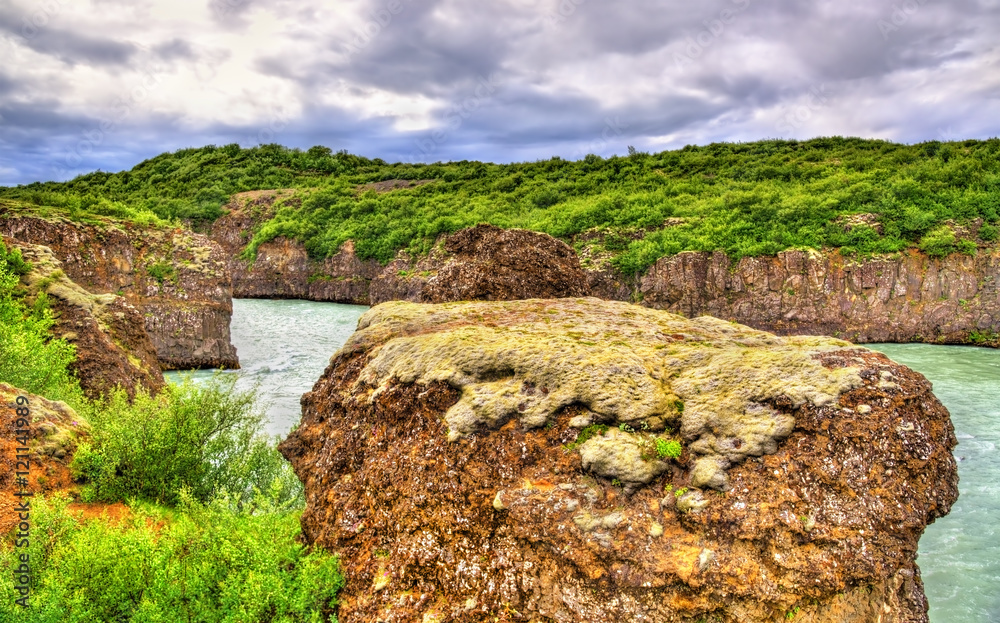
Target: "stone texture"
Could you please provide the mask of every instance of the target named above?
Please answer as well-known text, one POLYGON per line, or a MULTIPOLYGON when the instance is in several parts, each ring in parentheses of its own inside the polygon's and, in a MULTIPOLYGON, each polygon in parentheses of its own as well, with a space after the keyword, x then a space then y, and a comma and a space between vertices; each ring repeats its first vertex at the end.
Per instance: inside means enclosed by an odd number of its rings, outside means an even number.
MULTIPOLYGON (((340 621, 698 621, 776 621, 797 610, 795 621, 896 623, 927 621, 927 607, 915 561, 918 540, 927 524, 947 513, 958 494, 954 434, 948 414, 924 377, 878 354, 825 338, 779 338, 712 318, 689 321, 672 314, 590 299, 454 304, 424 308, 397 303, 371 309, 303 402, 303 424, 279 446, 305 484, 308 505, 301 520, 306 540, 340 552, 347 582, 339 609, 340 621), (721 377, 750 378, 768 352, 778 349, 802 366, 822 368, 802 378, 855 378, 832 394, 818 386, 813 398, 803 398, 808 387, 775 393, 763 401, 775 422, 793 422, 760 456, 729 456, 724 491, 691 487, 702 443, 712 431, 684 426, 687 410, 656 398, 672 394, 685 404, 700 403, 703 416, 714 403, 719 422, 761 417, 760 411, 732 402, 730 385, 688 373, 702 366, 715 368, 721 377), (624 461, 649 461, 652 478, 620 483, 581 455, 580 426, 604 421, 609 430, 590 429, 592 440, 625 440, 634 448, 649 448, 643 438, 681 434, 686 447, 679 458, 625 456, 624 461), (530 417, 539 403, 577 384, 572 370, 545 356, 580 360, 579 369, 614 364, 588 355, 594 343, 619 355, 621 394, 549 404, 544 418, 530 417), (466 400, 495 415, 453 436, 448 415, 466 400), (488 344, 491 335, 519 345, 488 344)), ((715 451, 744 440, 715 437, 715 451)))
POLYGON ((975 257, 957 253, 938 260, 916 251, 858 261, 842 257, 836 252, 785 251, 774 257, 744 258, 734 264, 725 254, 688 252, 660 260, 641 278, 642 304, 691 317, 706 314, 781 334, 818 334, 839 336, 856 343, 920 341, 946 343, 969 343, 975 333, 986 335, 1000 333, 1000 248, 982 246, 975 257))
POLYGON ((23 256, 33 267, 21 280, 27 287, 28 296, 33 298, 44 292, 54 313, 53 334, 66 340, 76 346, 76 357, 70 367, 79 379, 81 387, 87 396, 97 399, 116 387, 124 389, 131 399, 139 389, 152 393, 159 391, 165 384, 158 362, 155 348, 146 331, 141 313, 122 297, 111 294, 95 295, 85 290, 65 276, 62 266, 48 247, 27 244, 5 238, 5 244, 21 249, 23 256))
POLYGON ((450 255, 447 261, 427 283, 420 296, 422 302, 437 303, 449 301, 478 300, 515 300, 533 298, 561 298, 587 295, 586 280, 577 257, 571 248, 564 243, 548 235, 524 230, 505 230, 489 225, 479 225, 455 233, 445 240, 444 249, 450 255))
MULTIPOLYGON (((27 497, 19 497, 14 494, 22 490, 38 495, 55 491, 64 491, 73 487, 72 476, 69 466, 79 442, 89 436, 89 424, 83 420, 65 402, 53 401, 25 392, 5 383, 0 383, 0 534, 9 535, 19 522, 17 508, 23 500, 32 501, 27 497), (28 407, 28 446, 30 450, 27 454, 17 451, 19 430, 26 430, 18 422, 17 407, 28 407), (27 455, 29 461, 27 487, 22 488, 16 484, 17 471, 25 471, 23 466, 15 463, 27 455), (27 401, 27 405, 17 402, 18 396, 27 401)), ((31 522, 32 530, 38 530, 36 523, 31 522)))
POLYGON ((25 243, 47 246, 61 263, 61 268, 72 281, 94 294, 118 294, 140 312, 162 369, 210 368, 214 367, 239 368, 238 358, 230 339, 229 325, 232 312, 232 289, 227 267, 228 259, 219 246, 204 236, 179 228, 166 229, 138 226, 96 217, 92 223, 75 222, 61 217, 43 217, 17 212, 0 205, 0 233, 13 239, 15 244, 25 243))

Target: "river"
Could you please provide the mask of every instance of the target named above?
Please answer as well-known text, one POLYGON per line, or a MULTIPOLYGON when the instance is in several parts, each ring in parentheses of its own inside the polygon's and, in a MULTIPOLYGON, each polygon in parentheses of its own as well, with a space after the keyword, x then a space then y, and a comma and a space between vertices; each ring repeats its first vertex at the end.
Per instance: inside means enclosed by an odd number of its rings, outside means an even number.
MULTIPOLYGON (((960 498, 949 515, 928 527, 919 545, 919 559, 928 598, 932 623, 997 623, 1000 619, 1000 456, 996 451, 1000 440, 1000 351, 963 347, 916 344, 880 344, 867 347, 886 353, 891 358, 924 374, 933 382, 935 395, 949 408, 959 441, 955 453, 959 460, 960 498)), ((245 388, 256 386, 267 407, 269 434, 284 436, 299 420, 299 399, 322 374, 331 357, 350 336, 367 307, 302 301, 243 300, 234 300, 232 335, 243 368, 238 386, 245 388)), ((196 379, 209 378, 211 372, 193 372, 196 379)), ((182 373, 171 373, 166 376, 175 381, 182 373)))

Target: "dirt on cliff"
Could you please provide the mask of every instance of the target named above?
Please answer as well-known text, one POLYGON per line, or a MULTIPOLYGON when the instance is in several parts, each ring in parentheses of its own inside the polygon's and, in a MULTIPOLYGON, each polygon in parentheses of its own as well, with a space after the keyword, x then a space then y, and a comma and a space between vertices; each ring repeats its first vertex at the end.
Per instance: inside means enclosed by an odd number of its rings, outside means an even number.
POLYGON ((24 500, 30 504, 34 496, 59 491, 72 491, 74 487, 69 466, 78 443, 89 435, 89 425, 63 402, 49 400, 20 390, 6 383, 0 383, 0 536, 7 535, 20 521, 16 509, 24 500), (22 420, 17 411, 18 407, 27 409, 28 416, 22 420), (26 442, 28 451, 24 453, 22 441, 26 442), (18 492, 33 494, 18 496, 18 492))
POLYGON ((688 320, 672 314, 594 298, 423 306, 396 302, 371 309, 303 402, 303 424, 279 446, 306 486, 307 506, 301 521, 306 539, 340 553, 347 582, 338 612, 342 623, 434 621, 778 621, 904 623, 927 621, 927 608, 915 559, 918 540, 927 524, 947 513, 958 495, 951 420, 924 377, 876 353, 828 338, 781 338, 711 318, 688 320), (670 441, 683 441, 683 453, 674 453, 670 441))
POLYGON ((95 295, 114 294, 122 297, 139 312, 162 369, 182 369, 223 367, 233 369, 240 366, 230 338, 230 320, 232 312, 232 289, 225 255, 221 247, 204 236, 179 228, 148 227, 97 217, 84 224, 61 216, 44 216, 0 205, 0 233, 12 239, 14 244, 22 243, 47 246, 61 263, 61 268, 72 281, 95 295))

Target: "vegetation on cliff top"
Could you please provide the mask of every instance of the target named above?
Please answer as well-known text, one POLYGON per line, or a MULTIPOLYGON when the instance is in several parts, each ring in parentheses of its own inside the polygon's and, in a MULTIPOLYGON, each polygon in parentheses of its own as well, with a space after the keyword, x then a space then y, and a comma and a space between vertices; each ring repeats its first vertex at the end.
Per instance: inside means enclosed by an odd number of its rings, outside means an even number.
POLYGON ((388 261, 400 249, 425 253, 438 235, 480 223, 542 231, 567 240, 590 229, 601 228, 601 245, 615 256, 615 265, 629 274, 649 266, 659 258, 686 250, 723 250, 734 257, 767 255, 791 248, 839 247, 846 253, 890 253, 918 245, 934 256, 956 251, 974 252, 975 243, 965 226, 981 218, 985 225, 975 232, 981 241, 995 241, 1000 213, 1000 139, 902 145, 883 141, 836 137, 803 141, 770 140, 743 144, 721 143, 653 154, 639 153, 605 159, 592 155, 576 162, 560 159, 503 165, 467 161, 429 164, 390 164, 316 146, 304 152, 270 144, 246 150, 234 145, 183 150, 158 156, 120 173, 95 172, 64 183, 39 183, 0 190, 0 196, 46 205, 60 206, 77 214, 92 213, 150 219, 187 219, 203 224, 218 218, 233 192, 291 187, 299 191, 285 198, 273 218, 258 229, 249 249, 279 235, 302 240, 313 257, 332 256, 347 239, 354 239, 358 256, 388 261), (362 185, 393 179, 430 180, 434 183, 380 194, 362 185), (850 215, 874 215, 845 223, 850 215))
MULTIPOLYGON (((14 548, 14 532, 0 535, 0 566, 15 570, 26 553, 30 558, 32 595, 27 609, 18 608, 13 573, 0 575, 0 622, 87 621, 320 621, 332 618, 331 603, 343 582, 336 557, 319 549, 309 549, 297 542, 303 488, 273 444, 261 434, 263 417, 252 395, 236 392, 232 376, 205 387, 183 384, 151 396, 140 393, 132 403, 122 391, 95 401, 87 399, 67 367, 74 358, 73 346, 48 334, 53 320, 44 296, 28 301, 17 277, 31 271, 17 250, 9 251, 0 241, 0 380, 28 393, 67 402, 72 423, 89 422, 87 439, 79 442, 72 464, 84 501, 128 502, 128 513, 117 519, 84 520, 68 509, 64 496, 40 493, 31 498, 31 537, 26 547, 14 548)), ((53 465, 45 456, 31 458, 31 470, 37 474, 53 465)), ((54 424, 33 422, 39 431, 54 424)))

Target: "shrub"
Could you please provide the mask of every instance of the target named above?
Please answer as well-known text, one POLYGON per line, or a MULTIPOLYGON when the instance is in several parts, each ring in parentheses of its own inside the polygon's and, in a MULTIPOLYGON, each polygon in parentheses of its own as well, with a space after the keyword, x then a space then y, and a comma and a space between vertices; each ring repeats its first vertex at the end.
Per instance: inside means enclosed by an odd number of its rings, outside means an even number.
POLYGON ((681 456, 682 452, 682 446, 677 440, 668 440, 661 438, 657 438, 655 444, 657 455, 661 458, 677 458, 681 456))
POLYGON ((272 442, 261 434, 265 416, 257 407, 255 393, 235 391, 236 376, 219 374, 205 386, 196 386, 189 380, 177 386, 168 386, 158 397, 139 393, 131 404, 124 392, 118 391, 85 411, 93 429, 91 443, 79 446, 72 465, 78 477, 88 484, 87 494, 93 499, 107 501, 141 498, 166 504, 176 504, 181 490, 187 488, 194 499, 204 502, 224 492, 238 508, 255 506, 255 491, 273 491, 275 500, 290 507, 301 502, 302 490, 290 467, 277 452, 272 442))
POLYGON ((942 225, 928 232, 921 240, 919 248, 931 257, 944 257, 956 250, 956 238, 954 233, 951 228, 946 225, 942 225))
POLYGON ((75 355, 75 348, 62 339, 52 339, 48 332, 54 321, 45 296, 39 296, 32 307, 26 306, 19 291, 17 275, 26 273, 30 269, 18 250, 8 251, 0 241, 0 346, 0 380, 28 392, 44 396, 53 400, 63 400, 77 408, 82 402, 82 394, 77 379, 67 370, 75 355))
POLYGON ((157 281, 161 286, 168 279, 175 283, 177 279, 176 275, 176 271, 173 265, 165 261, 160 261, 147 266, 146 271, 149 276, 157 280, 157 281))
MULTIPOLYGON (((182 494, 177 511, 132 505, 128 517, 116 523, 104 520, 81 521, 69 513, 65 497, 47 501, 40 497, 33 505, 30 554, 33 590, 28 609, 1 609, 0 622, 34 623, 68 621, 102 623, 110 621, 311 622, 331 620, 335 596, 344 583, 336 557, 319 549, 309 550, 295 541, 300 532, 298 513, 274 511, 259 516, 236 512, 221 498, 207 505, 182 494)), ((6 605, 14 602, 12 573, 0 575, 0 597, 6 605)), ((26 552, 7 547, 3 558, 26 552)))

